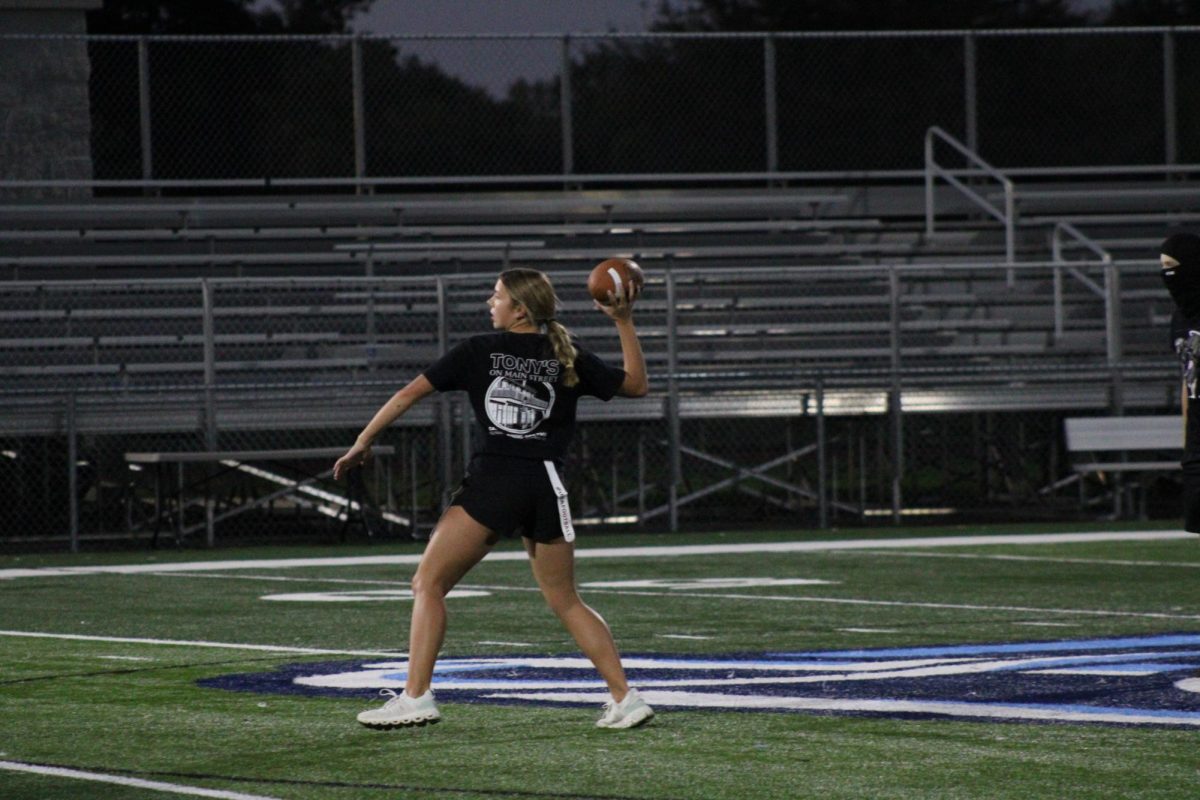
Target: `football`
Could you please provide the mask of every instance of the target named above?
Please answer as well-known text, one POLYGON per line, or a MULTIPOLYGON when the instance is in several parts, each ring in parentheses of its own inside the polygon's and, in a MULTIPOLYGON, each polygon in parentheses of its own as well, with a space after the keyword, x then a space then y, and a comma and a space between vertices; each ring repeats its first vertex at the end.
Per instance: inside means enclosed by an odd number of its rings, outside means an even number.
POLYGON ((640 290, 644 283, 644 273, 637 263, 630 259, 622 258, 610 258, 599 263, 592 270, 588 278, 587 287, 590 294, 596 301, 608 305, 608 293, 618 294, 626 291, 626 287, 632 284, 640 290))

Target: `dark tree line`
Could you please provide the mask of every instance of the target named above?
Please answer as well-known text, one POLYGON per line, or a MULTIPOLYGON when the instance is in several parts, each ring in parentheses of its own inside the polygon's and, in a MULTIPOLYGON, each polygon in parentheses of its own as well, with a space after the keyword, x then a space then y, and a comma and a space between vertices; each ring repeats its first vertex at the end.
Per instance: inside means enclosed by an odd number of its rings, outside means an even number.
POLYGON ((924 30, 1076 27, 1086 25, 1109 26, 1159 26, 1200 24, 1200 4, 1194 0, 1114 0, 1089 7, 1071 0, 690 0, 659 6, 656 27, 661 30, 696 31, 845 31, 924 30))

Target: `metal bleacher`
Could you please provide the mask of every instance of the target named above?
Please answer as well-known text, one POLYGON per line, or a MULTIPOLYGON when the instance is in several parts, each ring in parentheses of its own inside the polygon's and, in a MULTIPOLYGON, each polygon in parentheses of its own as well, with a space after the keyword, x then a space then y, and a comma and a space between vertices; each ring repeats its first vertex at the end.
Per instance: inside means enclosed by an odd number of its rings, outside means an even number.
MULTIPOLYGON (((290 198, 99 199, 89 202, 0 204, 0 273, 9 279, 0 307, 0 373, 8 392, 129 389, 250 384, 290 385, 301 391, 349 380, 401 381, 429 363, 445 342, 482 329, 482 303, 498 268, 528 264, 552 272, 565 303, 564 317, 605 355, 616 356, 610 329, 594 316, 582 290, 584 269, 613 254, 635 256, 651 276, 638 321, 652 375, 665 375, 673 348, 679 390, 749 391, 832 375, 878 387, 889 371, 905 370, 909 386, 988 383, 989 370, 1045 375, 1088 364, 1105 374, 1107 310, 1094 288, 1102 278, 1091 265, 1094 282, 1066 279, 1055 307, 1045 221, 1030 213, 1022 217, 1019 268, 1005 262, 993 226, 962 211, 932 237, 921 230, 917 188, 900 186, 884 201, 865 201, 851 189, 704 189, 522 193, 500 195, 290 198), (668 273, 677 305, 672 318, 665 299, 668 273), (204 291, 210 291, 207 336, 204 291)), ((1167 304, 1155 271, 1123 266, 1121 359, 1160 363, 1167 304)), ((1168 195, 1170 208, 1154 211, 1149 192, 1136 195, 1135 244, 1117 251, 1138 255, 1148 228, 1178 215, 1183 192, 1168 195)), ((1013 388, 1010 374, 956 401, 968 405, 1029 394, 1013 388)), ((1088 194, 1060 188, 1040 199, 1032 186, 1028 195, 1069 219, 1072 201, 1088 194)), ((1103 219, 1117 227, 1088 229, 1121 241, 1121 215, 1108 208, 1103 219)))

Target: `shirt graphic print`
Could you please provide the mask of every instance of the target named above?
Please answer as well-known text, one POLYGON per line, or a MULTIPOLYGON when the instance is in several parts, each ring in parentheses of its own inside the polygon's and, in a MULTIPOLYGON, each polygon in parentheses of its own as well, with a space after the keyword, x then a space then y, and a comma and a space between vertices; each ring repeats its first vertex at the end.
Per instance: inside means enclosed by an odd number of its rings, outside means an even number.
POLYGON ((490 353, 490 360, 493 366, 490 374, 495 376, 485 393, 484 407, 488 418, 494 427, 513 437, 520 438, 530 437, 545 438, 545 432, 536 430, 552 413, 556 396, 552 381, 558 376, 561 366, 557 360, 539 360, 517 357, 502 353, 490 353))

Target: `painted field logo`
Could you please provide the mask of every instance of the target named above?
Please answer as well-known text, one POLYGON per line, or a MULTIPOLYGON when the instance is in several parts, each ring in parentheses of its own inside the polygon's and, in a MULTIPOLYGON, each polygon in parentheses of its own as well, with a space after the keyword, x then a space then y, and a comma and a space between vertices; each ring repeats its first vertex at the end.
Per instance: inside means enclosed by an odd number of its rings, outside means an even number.
MULTIPOLYGON (((650 704, 663 709, 676 708, 990 720, 1200 726, 1200 633, 1050 642, 757 654, 715 657, 629 656, 624 659, 630 678, 650 704)), ((438 663, 433 685, 440 699, 449 702, 572 704, 598 705, 608 698, 603 685, 586 658, 501 656, 444 659, 438 663)), ((200 682, 207 686, 246 691, 372 696, 380 688, 403 688, 407 665, 403 660, 290 665, 271 673, 227 676, 200 682)))

